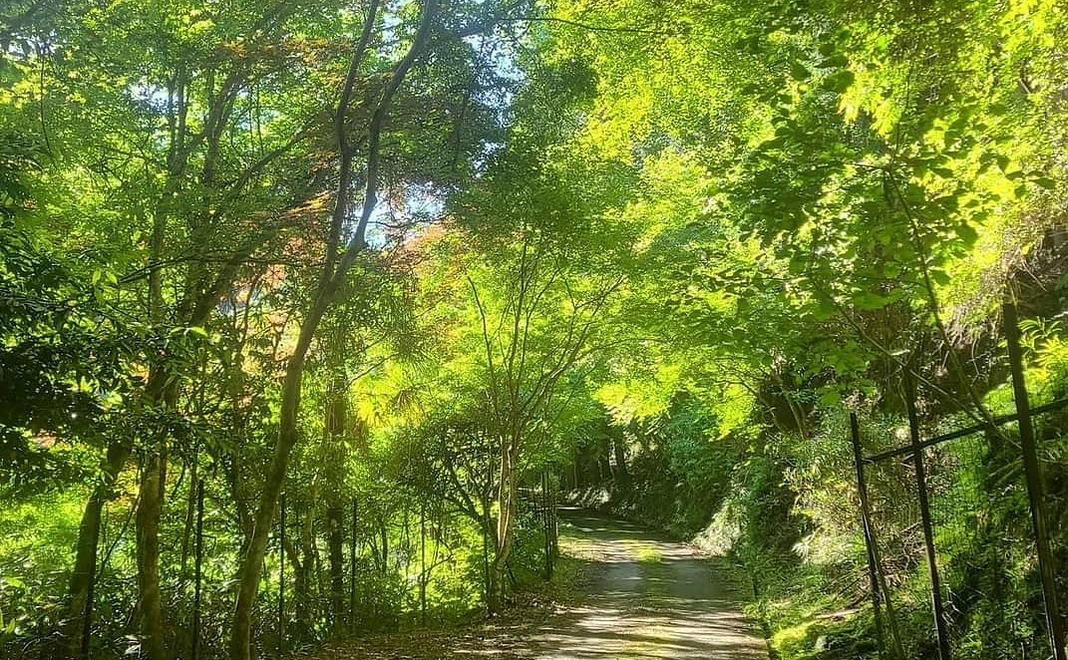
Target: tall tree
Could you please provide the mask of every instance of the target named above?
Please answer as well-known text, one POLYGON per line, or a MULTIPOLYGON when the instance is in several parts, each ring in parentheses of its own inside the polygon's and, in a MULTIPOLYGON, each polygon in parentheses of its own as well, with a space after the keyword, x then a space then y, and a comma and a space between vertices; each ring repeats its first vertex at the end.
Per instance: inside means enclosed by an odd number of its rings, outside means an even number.
POLYGON ((251 656, 252 610, 258 590, 260 573, 274 511, 284 482, 291 452, 298 439, 297 425, 306 357, 318 327, 357 259, 368 247, 368 224, 378 202, 382 138, 395 96, 418 58, 422 55, 430 36, 438 5, 436 0, 430 0, 423 8, 409 48, 393 67, 373 107, 366 129, 367 148, 362 174, 355 173, 356 150, 350 118, 351 107, 379 20, 377 0, 372 0, 353 54, 334 115, 335 131, 339 155, 338 183, 325 244, 325 259, 299 331, 297 343, 287 363, 279 422, 279 434, 256 514, 253 535, 242 563, 230 650, 233 660, 248 660, 251 656), (363 178, 363 193, 355 226, 349 224, 353 183, 358 176, 363 178), (352 234, 343 241, 347 227, 352 234))

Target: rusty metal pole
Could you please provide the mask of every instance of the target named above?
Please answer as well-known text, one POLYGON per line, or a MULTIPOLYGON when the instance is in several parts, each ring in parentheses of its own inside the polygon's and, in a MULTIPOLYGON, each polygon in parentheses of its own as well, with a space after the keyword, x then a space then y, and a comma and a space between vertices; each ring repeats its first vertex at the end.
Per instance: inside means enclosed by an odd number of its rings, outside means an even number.
POLYGON ((1006 302, 1003 306, 1004 331, 1006 335, 1021 444, 1021 451, 1025 469, 1040 577, 1042 585, 1048 630, 1054 658, 1058 660, 1068 659, 1065 647, 1065 631, 1059 608, 1052 554, 1050 548, 1044 505, 1044 487, 1041 465, 1038 456, 1025 380, 1016 306, 1011 302, 1006 302))
POLYGON ((197 513, 195 547, 195 574, 192 643, 191 656, 192 660, 198 660, 200 647, 202 587, 203 545, 204 491, 204 479, 199 479, 197 483, 197 513))
POLYGON ((850 428, 861 513, 863 532, 866 550, 874 620, 879 648, 880 656, 885 657, 886 650, 884 633, 881 612, 879 583, 875 555, 875 540, 870 518, 870 509, 867 486, 864 469, 863 456, 857 414, 850 412, 850 428))
POLYGON ((552 479, 550 479, 549 487, 550 491, 550 517, 551 521, 552 551, 553 570, 555 573, 555 565, 559 557, 558 504, 558 494, 557 489, 554 485, 552 479))
POLYGON ((921 444, 919 421, 915 406, 916 391, 911 373, 906 372, 904 380, 906 404, 909 422, 910 436, 921 515, 932 593, 931 592, 940 660, 951 660, 947 622, 944 608, 941 583, 936 558, 936 552, 934 543, 923 448, 921 444))
POLYGON ((278 654, 280 658, 284 653, 285 645, 285 543, 286 521, 286 494, 282 492, 280 502, 279 539, 279 558, 280 562, 279 573, 278 618, 278 654))
POLYGON ((426 563, 426 501, 424 497, 421 501, 420 522, 420 570, 419 583, 420 613, 420 622, 423 627, 426 627, 427 617, 427 595, 428 577, 426 563))
POLYGON ((543 469, 541 474, 540 513, 540 520, 544 535, 543 549, 545 564, 545 578, 547 581, 551 579, 553 570, 552 561, 552 554, 550 528, 548 486, 548 477, 547 470, 543 469))
POLYGON ((350 618, 349 623, 350 633, 354 633, 356 626, 356 599, 357 577, 357 554, 358 520, 358 499, 354 496, 352 500, 352 520, 350 550, 350 568, 351 572, 350 591, 350 618))

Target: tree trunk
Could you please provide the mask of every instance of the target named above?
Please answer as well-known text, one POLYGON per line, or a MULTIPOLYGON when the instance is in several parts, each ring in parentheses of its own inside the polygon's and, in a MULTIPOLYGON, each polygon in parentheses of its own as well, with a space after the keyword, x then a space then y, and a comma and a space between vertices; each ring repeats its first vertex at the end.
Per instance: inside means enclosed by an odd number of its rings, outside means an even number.
POLYGON ((253 521, 244 494, 242 474, 243 467, 240 450, 235 448, 230 454, 226 467, 226 473, 230 494, 235 504, 238 526, 242 534, 242 553, 246 550, 251 539, 253 528, 253 521))
POLYGON ((75 563, 69 587, 69 601, 68 618, 64 634, 68 644, 70 658, 83 658, 82 637, 84 631, 86 608, 89 602, 90 586, 96 581, 96 566, 98 559, 99 532, 104 504, 111 498, 114 484, 131 453, 131 447, 115 443, 109 446, 102 468, 102 476, 88 501, 80 523, 75 563))
POLYGON ((163 459, 158 453, 145 458, 140 483, 140 493, 136 519, 138 554, 138 581, 140 597, 141 631, 143 636, 142 645, 144 656, 149 660, 165 660, 165 649, 163 635, 161 599, 159 579, 159 528, 163 497, 163 459))
POLYGON ((611 452, 610 441, 606 436, 596 440, 596 450, 597 480, 599 484, 603 484, 606 480, 612 476, 610 453, 611 452))
POLYGON ((572 459, 568 470, 570 490, 578 490, 583 485, 580 480, 580 473, 579 469, 580 453, 578 449, 572 448, 572 459))
POLYGON ((330 384, 326 412, 325 428, 326 432, 324 457, 326 461, 325 474, 334 485, 330 490, 327 513, 328 543, 330 567, 331 620, 335 634, 341 633, 344 614, 344 565, 343 550, 344 510, 340 490, 345 479, 344 470, 345 461, 344 440, 348 410, 346 396, 349 382, 338 364, 334 366, 338 369, 330 384))
POLYGON ((491 568, 488 606, 491 612, 499 612, 503 604, 504 588, 507 565, 513 545, 514 527, 516 512, 516 487, 515 460, 519 442, 514 438, 507 438, 501 454, 500 474, 498 494, 497 551, 491 568))
MULTIPOLYGON (((484 599, 488 609, 492 609, 490 604, 491 600, 492 584, 489 557, 489 537, 493 532, 490 502, 491 497, 490 488, 492 480, 492 474, 487 474, 486 489, 481 492, 482 515, 482 551, 484 599)), ((492 466, 487 472, 492 472, 492 466)), ((496 547, 496 540, 493 545, 496 547)))
POLYGON ((274 510, 284 482, 291 453, 298 439, 297 426, 306 356, 317 328, 356 258, 367 247, 365 231, 377 202, 377 194, 380 140, 392 99, 429 37, 430 27, 437 8, 438 0, 427 0, 415 38, 408 51, 396 65, 368 126, 364 200, 354 234, 339 256, 336 242, 348 213, 349 182, 352 174, 352 152, 347 140, 346 115, 356 74, 363 59, 363 51, 373 31, 378 3, 373 1, 350 71, 335 120, 341 156, 340 182, 331 223, 332 238, 327 245, 328 258, 308 314, 301 326, 298 341, 286 368, 279 421, 279 433, 257 511, 253 535, 241 566, 237 601, 230 643, 231 660, 251 660, 252 615, 274 510))
POLYGON ((232 374, 228 384, 232 411, 228 432, 234 446, 228 453, 228 459, 225 465, 226 475, 231 496, 234 503, 239 527, 242 533, 241 554, 246 550, 252 536, 253 522, 247 501, 241 448, 246 440, 247 413, 246 406, 242 401, 245 390, 243 374, 243 363, 239 358, 232 368, 232 374))
POLYGON ((617 433, 612 434, 611 441, 615 466, 614 477, 617 486, 625 491, 630 489, 631 482, 630 477, 626 462, 625 440, 625 436, 622 430, 617 433))
POLYGON ((344 576, 343 553, 343 536, 344 520, 343 509, 339 506, 331 506, 327 511, 328 540, 330 569, 331 618, 333 629, 336 634, 341 632, 344 614, 344 576))
POLYGON ((302 555, 304 551, 302 544, 305 526, 303 520, 296 518, 295 522, 298 532, 296 541, 293 540, 292 535, 287 535, 285 541, 285 558, 292 570, 294 586, 293 591, 300 634, 305 634, 313 630, 311 611, 312 606, 307 587, 307 577, 302 555))
MULTIPOLYGON (((161 434, 156 450, 143 458, 136 518, 136 535, 138 558, 139 611, 141 618, 142 646, 146 660, 166 660, 166 647, 164 643, 160 583, 160 552, 159 531, 165 492, 166 472, 166 438, 161 434)), ((162 362, 152 368, 146 388, 146 394, 149 401, 165 410, 174 410, 178 396, 177 388, 169 381, 169 372, 162 362)))
POLYGON ((321 298, 313 307, 302 325, 297 345, 288 363, 284 381, 279 433, 255 518, 253 533, 239 573, 239 586, 230 646, 230 655, 233 660, 251 660, 252 615, 275 508, 281 492, 292 450, 298 440, 297 425, 305 360, 314 334, 325 312, 328 301, 321 298))
POLYGON ((384 515, 379 521, 379 534, 381 542, 381 563, 379 567, 381 573, 385 574, 389 572, 389 548, 390 550, 389 540, 388 523, 384 515))
MULTIPOLYGON (((305 512, 300 526, 299 551, 301 556, 300 567, 296 571, 296 587, 298 598, 301 605, 301 619, 304 623, 305 629, 309 631, 313 630, 316 616, 313 593, 315 561, 313 548, 314 544, 315 525, 314 505, 310 505, 309 509, 305 512)), ((294 559, 297 555, 297 548, 289 553, 294 559)))
POLYGON ((180 575, 183 582, 187 579, 188 571, 188 562, 192 537, 195 524, 195 518, 197 507, 197 495, 199 478, 198 471, 198 463, 195 456, 190 471, 190 480, 181 546, 180 575))

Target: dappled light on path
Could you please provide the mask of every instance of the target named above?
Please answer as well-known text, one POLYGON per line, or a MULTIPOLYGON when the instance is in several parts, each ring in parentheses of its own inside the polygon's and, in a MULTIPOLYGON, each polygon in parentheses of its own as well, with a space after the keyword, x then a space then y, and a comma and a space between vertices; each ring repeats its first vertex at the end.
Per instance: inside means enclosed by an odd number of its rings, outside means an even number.
MULTIPOLYGON (((567 608, 539 624, 522 649, 513 649, 514 657, 541 660, 661 658, 727 660, 766 658, 765 644, 752 625, 744 619, 738 597, 710 562, 685 545, 654 539, 647 531, 625 524, 571 512, 563 543, 564 551, 595 563, 590 593, 581 605, 567 608)), ((500 657, 499 650, 460 648, 457 657, 500 657)))

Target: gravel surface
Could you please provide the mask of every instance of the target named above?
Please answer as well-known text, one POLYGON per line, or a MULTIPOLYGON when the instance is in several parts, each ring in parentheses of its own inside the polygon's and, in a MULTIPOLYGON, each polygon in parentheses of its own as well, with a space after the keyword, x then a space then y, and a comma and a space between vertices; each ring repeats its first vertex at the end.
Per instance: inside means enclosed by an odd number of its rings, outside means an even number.
POLYGON ((741 614, 741 598, 731 570, 719 561, 704 558, 689 545, 662 540, 642 529, 623 523, 574 513, 568 517, 571 528, 566 549, 573 554, 594 561, 595 574, 584 602, 553 617, 530 639, 532 659, 553 660, 659 658, 733 660, 767 658, 766 645, 756 629, 741 614))

